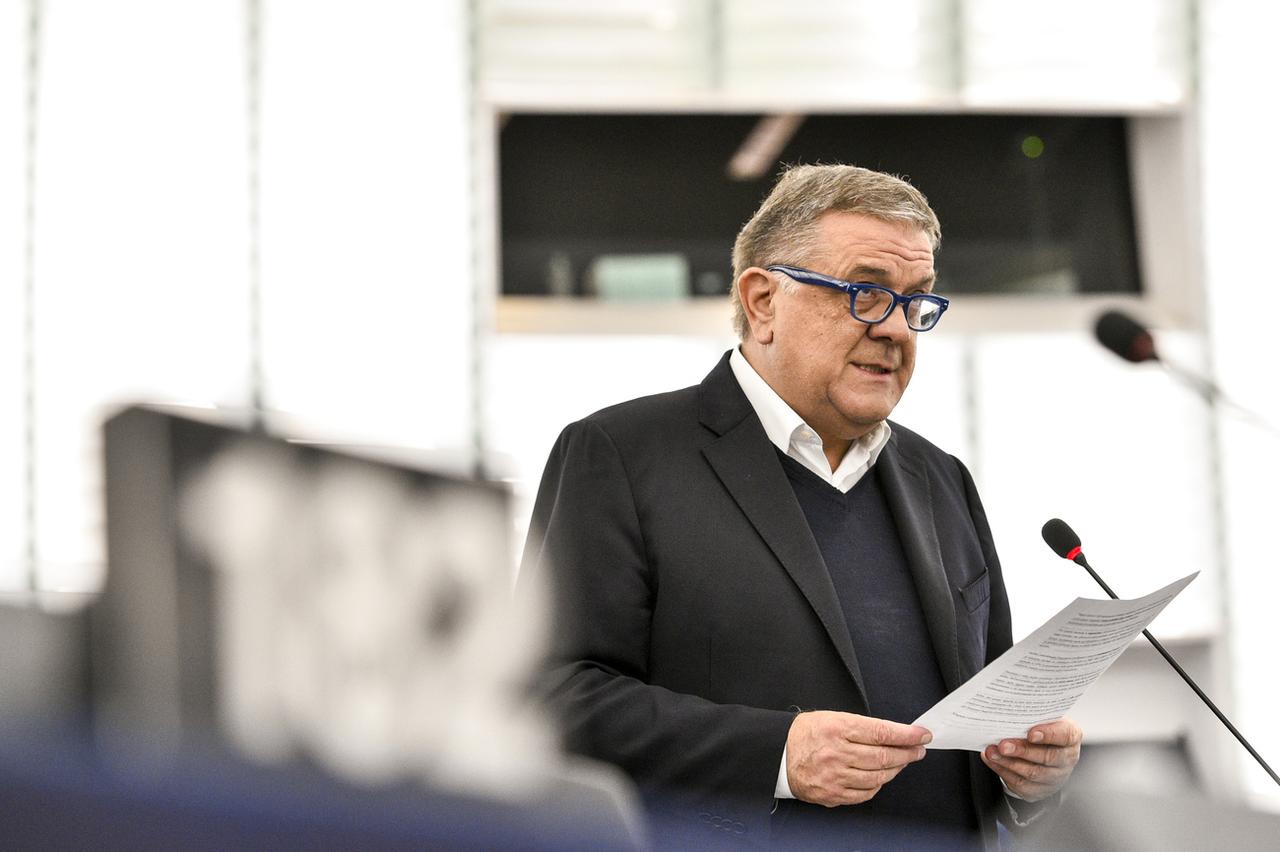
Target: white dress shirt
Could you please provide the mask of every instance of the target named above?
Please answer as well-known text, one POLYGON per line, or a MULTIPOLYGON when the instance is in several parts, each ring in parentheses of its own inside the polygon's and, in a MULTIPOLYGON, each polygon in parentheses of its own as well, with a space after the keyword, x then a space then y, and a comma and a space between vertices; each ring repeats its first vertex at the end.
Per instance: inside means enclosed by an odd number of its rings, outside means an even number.
MULTIPOLYGON (((883 420, 868 433, 852 443, 836 469, 832 470, 824 453, 821 437, 765 382, 736 347, 730 355, 730 366, 740 386, 761 422, 770 441, 789 457, 799 462, 841 492, 846 494, 871 469, 890 437, 891 429, 883 420)), ((775 792, 775 798, 795 798, 790 789, 786 772, 786 750, 784 746, 775 792)))
POLYGON ((739 384, 762 424, 769 439, 778 449, 816 474, 843 493, 847 493, 873 465, 890 438, 891 429, 883 420, 864 436, 852 443, 837 468, 833 471, 824 453, 821 437, 765 382, 736 347, 730 355, 730 366, 739 384))

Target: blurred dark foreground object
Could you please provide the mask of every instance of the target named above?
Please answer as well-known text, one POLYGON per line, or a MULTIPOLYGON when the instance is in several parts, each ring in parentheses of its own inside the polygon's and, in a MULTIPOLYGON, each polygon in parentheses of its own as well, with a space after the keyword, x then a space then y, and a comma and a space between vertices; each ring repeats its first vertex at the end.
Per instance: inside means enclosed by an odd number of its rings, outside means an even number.
POLYGON ((501 485, 293 442, 191 412, 137 406, 120 412, 105 423, 107 571, 103 592, 84 609, 52 611, 43 596, 0 604, 0 849, 189 849, 636 849, 647 843, 631 786, 616 769, 560 755, 550 727, 524 695, 523 683, 548 630, 540 600, 512 596, 509 494, 501 485))
POLYGON ((38 600, 20 603, 16 600, 0 602, 0 742, 13 726, 22 726, 36 718, 45 727, 82 728, 87 724, 89 690, 87 614, 82 596, 75 596, 79 600, 68 601, 69 596, 49 596, 62 598, 59 611, 51 611, 38 600))
POLYGON ((186 850, 269 850, 336 849, 387 850, 583 849, 626 850, 637 848, 635 840, 589 795, 570 808, 571 799, 518 804, 408 785, 378 789, 349 786, 315 772, 267 769, 213 755, 187 756, 160 771, 143 760, 137 768, 105 767, 87 742, 68 734, 28 734, 19 742, 0 742, 0 846, 6 849, 113 850, 181 849, 186 850))

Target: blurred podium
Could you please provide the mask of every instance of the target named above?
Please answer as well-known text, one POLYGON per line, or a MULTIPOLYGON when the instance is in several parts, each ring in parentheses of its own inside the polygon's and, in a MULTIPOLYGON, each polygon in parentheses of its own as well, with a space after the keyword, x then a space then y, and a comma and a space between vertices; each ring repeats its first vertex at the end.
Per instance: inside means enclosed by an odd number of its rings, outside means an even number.
POLYGON ((548 616, 536 592, 514 596, 509 493, 498 485, 358 457, 168 410, 135 406, 105 423, 107 578, 101 594, 85 613, 64 618, 13 608, 0 613, 0 637, 13 633, 56 656, 58 674, 33 662, 0 661, 22 672, 29 690, 42 680, 63 684, 22 704, 1 701, 0 750, 0 813, 24 815, 0 831, 10 837, 113 838, 128 847, 148 825, 169 827, 164 844, 214 848, 200 838, 245 839, 249 846, 297 847, 319 838, 373 848, 442 844, 454 848, 635 848, 646 843, 632 789, 616 769, 562 757, 549 723, 524 697, 524 681, 542 652, 548 616), (50 707, 67 724, 50 727, 50 707))
POLYGON ((1090 792, 1077 787, 1071 789, 1060 813, 1055 814, 1046 831, 1028 844, 1029 848, 1051 852, 1165 852, 1169 850, 1231 850, 1235 852, 1273 852, 1280 847, 1280 815, 1264 813, 1194 795, 1158 795, 1108 791, 1090 792))

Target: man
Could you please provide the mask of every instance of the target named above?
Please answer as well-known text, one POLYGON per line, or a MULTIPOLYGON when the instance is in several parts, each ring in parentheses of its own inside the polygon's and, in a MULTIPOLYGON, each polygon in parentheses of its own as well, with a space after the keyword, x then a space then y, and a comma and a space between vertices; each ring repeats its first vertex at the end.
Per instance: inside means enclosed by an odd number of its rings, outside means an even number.
POLYGON ((913 846, 996 848, 996 817, 1013 827, 1033 819, 1062 786, 1079 756, 1080 730, 1068 719, 1040 726, 983 752, 926 751, 929 733, 908 723, 1011 645, 1009 608, 992 537, 971 477, 960 462, 888 418, 912 377, 916 334, 937 322, 947 303, 932 293, 939 224, 921 193, 898 178, 850 166, 800 166, 788 170, 736 239, 732 298, 740 344, 698 386, 616 405, 565 428, 550 456, 534 510, 522 571, 549 576, 558 607, 552 661, 544 680, 573 750, 618 764, 649 794, 736 841, 785 844, 818 839, 864 848, 913 846))

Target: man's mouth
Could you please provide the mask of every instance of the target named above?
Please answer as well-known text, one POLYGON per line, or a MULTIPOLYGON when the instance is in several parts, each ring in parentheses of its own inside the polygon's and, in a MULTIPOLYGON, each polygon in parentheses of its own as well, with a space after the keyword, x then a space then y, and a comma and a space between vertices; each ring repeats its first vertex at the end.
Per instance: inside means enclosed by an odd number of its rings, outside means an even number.
POLYGON ((853 365, 862 371, 878 375, 881 375, 893 372, 893 368, 878 364, 864 364, 856 363, 853 365))

